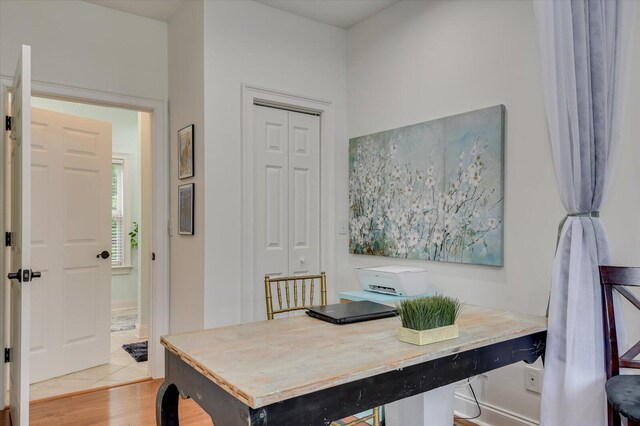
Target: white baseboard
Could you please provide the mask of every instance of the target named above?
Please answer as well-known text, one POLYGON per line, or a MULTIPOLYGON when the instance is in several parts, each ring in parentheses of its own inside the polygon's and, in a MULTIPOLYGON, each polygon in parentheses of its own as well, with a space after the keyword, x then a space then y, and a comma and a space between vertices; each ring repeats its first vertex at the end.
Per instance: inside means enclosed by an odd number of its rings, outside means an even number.
MULTIPOLYGON (((479 402, 483 413, 479 418, 471 421, 479 425, 486 426, 538 426, 540 422, 487 403, 479 402)), ((455 415, 462 418, 472 416, 477 413, 477 407, 475 401, 467 396, 455 393, 455 415)))
POLYGON ((137 309, 137 299, 130 299, 126 300, 115 300, 111 302, 111 312, 118 311, 134 309, 137 309))
POLYGON ((149 337, 149 325, 137 323, 135 327, 135 336, 139 339, 148 339, 149 337))

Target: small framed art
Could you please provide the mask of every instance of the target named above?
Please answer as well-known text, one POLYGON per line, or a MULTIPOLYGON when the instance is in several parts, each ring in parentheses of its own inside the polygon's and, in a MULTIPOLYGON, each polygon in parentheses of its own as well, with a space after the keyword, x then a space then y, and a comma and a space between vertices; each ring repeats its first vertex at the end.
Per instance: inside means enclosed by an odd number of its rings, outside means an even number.
POLYGON ((179 211, 178 220, 179 224, 178 235, 194 235, 194 183, 179 185, 179 211))
POLYGON ((193 147, 194 141, 194 125, 192 124, 178 131, 178 146, 179 150, 178 155, 179 164, 178 171, 178 176, 180 180, 194 176, 194 151, 193 147))

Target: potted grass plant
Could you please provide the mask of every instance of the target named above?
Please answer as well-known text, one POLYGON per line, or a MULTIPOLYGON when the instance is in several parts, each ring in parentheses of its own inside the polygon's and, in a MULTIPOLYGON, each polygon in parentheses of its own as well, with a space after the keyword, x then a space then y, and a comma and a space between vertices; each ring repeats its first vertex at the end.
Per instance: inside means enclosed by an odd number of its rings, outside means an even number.
POLYGON ((398 306, 398 314, 402 324, 399 335, 401 341, 417 345, 422 345, 450 339, 458 337, 458 325, 455 323, 463 304, 456 299, 439 295, 434 296, 411 299, 400 302, 398 306))

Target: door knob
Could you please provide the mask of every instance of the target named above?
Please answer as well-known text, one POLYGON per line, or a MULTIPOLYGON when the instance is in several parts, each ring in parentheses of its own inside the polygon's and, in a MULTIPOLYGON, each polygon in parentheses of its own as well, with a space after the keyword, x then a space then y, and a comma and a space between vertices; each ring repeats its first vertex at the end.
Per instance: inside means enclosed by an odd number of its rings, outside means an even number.
POLYGON ((104 250, 95 257, 97 258, 108 259, 110 257, 110 253, 108 251, 104 250))
POLYGON ((9 273, 7 276, 9 280, 16 280, 19 282, 23 281, 22 280, 22 271, 20 268, 18 271, 13 273, 9 273))
POLYGON ((300 263, 304 264, 306 261, 307 260, 303 257, 302 256, 299 260, 300 263))

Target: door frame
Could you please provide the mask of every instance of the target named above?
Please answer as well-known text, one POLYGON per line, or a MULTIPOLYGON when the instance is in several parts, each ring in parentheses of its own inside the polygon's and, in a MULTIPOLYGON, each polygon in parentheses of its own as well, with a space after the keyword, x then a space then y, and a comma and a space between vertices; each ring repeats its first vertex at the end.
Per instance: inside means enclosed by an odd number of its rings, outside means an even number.
MULTIPOLYGON (((155 261, 151 262, 150 303, 149 374, 154 378, 164 377, 164 354, 160 342, 160 337, 169 333, 169 237, 167 225, 169 221, 169 152, 168 129, 168 110, 166 101, 119 94, 51 83, 41 82, 33 80, 32 85, 32 96, 39 96, 74 102, 78 102, 109 107, 122 108, 151 113, 152 189, 152 250, 156 256, 155 261)), ((0 94, 2 98, 0 105, 0 114, 3 124, 6 113, 5 101, 13 80, 5 76, 0 76, 0 94)), ((0 387, 3 396, 0 400, 0 407, 6 397, 7 385, 6 376, 0 375, 0 387)), ((1 157, 0 175, 4 176, 6 159, 1 157)), ((6 283, 6 273, 4 265, 1 261, 1 279, 6 283)), ((5 331, 2 327, 0 331, 1 342, 6 342, 5 331)), ((3 209, 2 233, 4 236, 5 226, 3 209)), ((3 140, 3 157, 5 148, 3 140)))
POLYGON ((324 100, 260 87, 243 83, 241 87, 242 95, 241 136, 242 141, 241 150, 242 162, 241 166, 242 210, 241 233, 241 322, 261 320, 265 318, 254 318, 254 290, 258 284, 254 282, 254 270, 255 263, 253 246, 254 236, 254 162, 255 152, 253 144, 254 138, 254 104, 306 113, 312 113, 320 115, 320 268, 335 282, 335 259, 334 255, 335 239, 333 231, 335 227, 334 202, 335 186, 334 182, 336 133, 335 128, 335 114, 333 102, 324 100))

